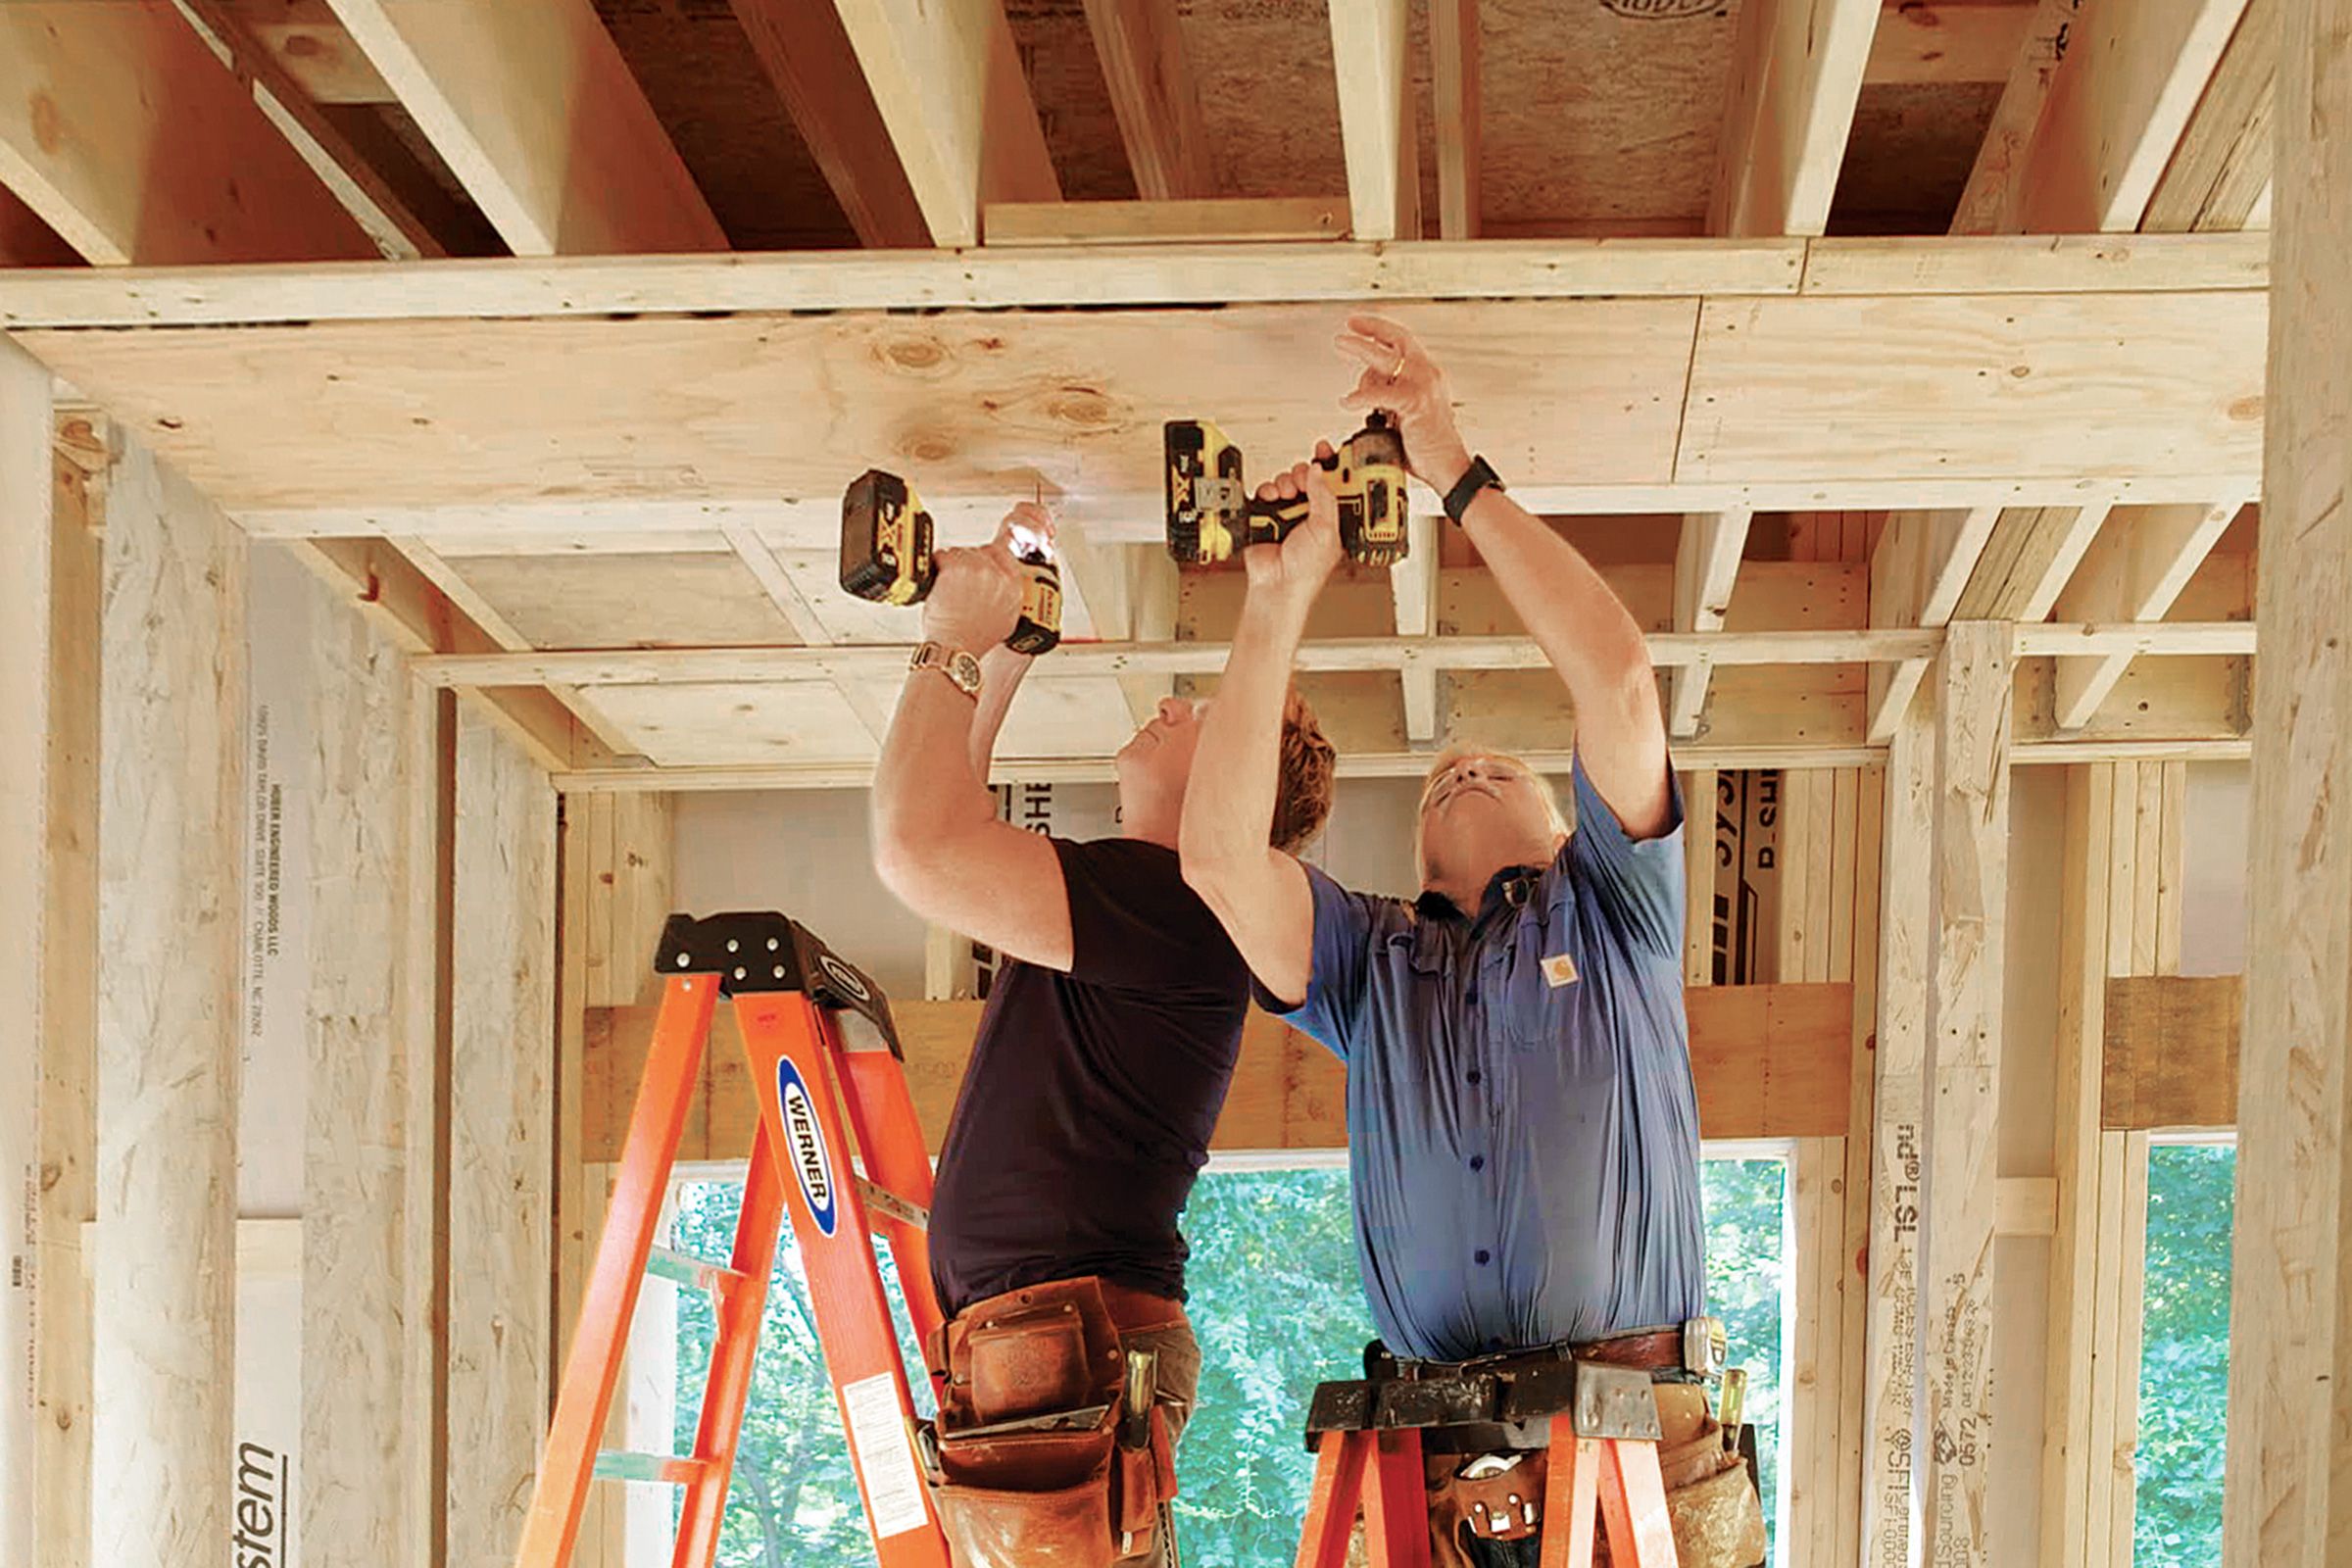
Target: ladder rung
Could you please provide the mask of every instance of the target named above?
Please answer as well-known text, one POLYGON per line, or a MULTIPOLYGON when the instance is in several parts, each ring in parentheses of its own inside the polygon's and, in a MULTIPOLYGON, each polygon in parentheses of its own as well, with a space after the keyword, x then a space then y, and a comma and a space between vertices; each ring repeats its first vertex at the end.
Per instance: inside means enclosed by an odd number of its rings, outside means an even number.
POLYGON ((656 1245, 650 1250, 645 1270, 647 1274, 714 1293, 743 1277, 735 1270, 666 1247, 656 1245))
POLYGON ((914 1204, 860 1176, 858 1180, 858 1188, 867 1207, 920 1230, 928 1230, 928 1212, 926 1208, 914 1204))
POLYGON ((685 1485, 700 1479, 709 1467, 709 1461, 693 1457, 627 1450, 600 1450, 595 1461, 594 1474, 597 1479, 685 1485))

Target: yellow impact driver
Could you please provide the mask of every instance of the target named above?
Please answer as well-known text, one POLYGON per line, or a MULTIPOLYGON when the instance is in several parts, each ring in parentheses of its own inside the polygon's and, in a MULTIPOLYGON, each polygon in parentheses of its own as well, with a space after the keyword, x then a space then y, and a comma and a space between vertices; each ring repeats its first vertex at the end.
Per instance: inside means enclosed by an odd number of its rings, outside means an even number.
MULTIPOLYGON (((903 477, 871 468, 849 485, 843 501, 839 580, 843 590, 871 602, 906 606, 926 598, 936 578, 933 519, 903 477)), ((1014 547, 1024 574, 1022 612, 1005 646, 1023 654, 1044 654, 1058 645, 1061 625, 1061 596, 1058 568, 1043 543, 1021 540, 1014 547)))
MULTIPOLYGON (((1170 553, 1179 563, 1200 564, 1227 560, 1250 545, 1279 542, 1307 516, 1305 497, 1267 501, 1256 500, 1243 478, 1243 454, 1210 420, 1169 420, 1164 427, 1166 540, 1170 553)), ((1400 435, 1385 415, 1375 411, 1363 428, 1348 439, 1331 459, 1317 462, 1332 474, 1344 551, 1353 560, 1371 565, 1390 565, 1405 558, 1408 549, 1405 455, 1400 435)))

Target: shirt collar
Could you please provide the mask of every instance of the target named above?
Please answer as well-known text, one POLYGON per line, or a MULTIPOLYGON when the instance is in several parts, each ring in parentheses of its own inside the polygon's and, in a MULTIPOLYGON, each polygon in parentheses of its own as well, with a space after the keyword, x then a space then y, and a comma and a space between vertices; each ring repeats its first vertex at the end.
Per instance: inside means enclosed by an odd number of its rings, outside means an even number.
MULTIPOLYGON (((1490 879, 1480 902, 1479 916, 1482 920, 1506 903, 1515 907, 1522 906, 1530 901, 1543 868, 1531 865, 1504 867, 1490 879)), ((1456 904, 1445 894, 1427 889, 1415 900, 1414 907, 1423 917, 1466 917, 1456 904)))

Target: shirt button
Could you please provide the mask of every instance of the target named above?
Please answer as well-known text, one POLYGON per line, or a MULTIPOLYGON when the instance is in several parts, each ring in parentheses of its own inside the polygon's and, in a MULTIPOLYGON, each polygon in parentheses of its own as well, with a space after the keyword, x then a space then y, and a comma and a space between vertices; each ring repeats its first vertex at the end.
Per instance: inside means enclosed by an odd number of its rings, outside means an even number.
POLYGON ((1483 1156, 1474 1155, 1468 1160, 1470 1170, 1477 1171, 1482 1170, 1485 1162, 1483 1156))
POLYGON ((1468 1071, 1467 1078, 1468 1083, 1475 1086, 1481 1082, 1482 1074, 1478 1069, 1473 1068, 1468 1071))
POLYGON ((1488 1264, 1492 1255, 1488 1250, 1481 1249, 1474 1252, 1474 1260, 1477 1264, 1482 1265, 1488 1264))

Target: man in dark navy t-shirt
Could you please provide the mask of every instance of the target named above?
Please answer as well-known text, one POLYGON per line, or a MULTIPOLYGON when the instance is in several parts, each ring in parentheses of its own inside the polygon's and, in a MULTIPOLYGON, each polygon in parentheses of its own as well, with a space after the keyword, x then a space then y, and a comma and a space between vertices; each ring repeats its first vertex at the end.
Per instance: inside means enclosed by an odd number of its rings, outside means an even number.
MULTIPOLYGON (((1218 920, 1184 882, 1175 846, 1197 735, 1200 704, 1169 698, 1116 755, 1121 837, 1085 844, 1050 838, 1000 821, 986 778, 996 734, 1031 660, 1004 647, 1022 602, 1011 530, 1052 537, 1044 510, 1022 503, 990 547, 939 552, 937 581, 923 608, 923 635, 883 750, 873 793, 874 858, 883 881, 911 910, 1006 955, 983 1017, 938 1168, 929 1230, 934 1291, 951 1320, 1009 1309, 1012 1295, 1063 1281, 1096 1281, 1124 1345, 1158 1351, 1158 1397, 1172 1434, 1191 1410, 1200 1354, 1183 1310, 1186 1247, 1177 1225, 1232 1079, 1249 995, 1249 972, 1218 920)), ((1304 846, 1328 816, 1334 753, 1295 695, 1282 724, 1282 780, 1271 839, 1287 852, 1304 846)))

